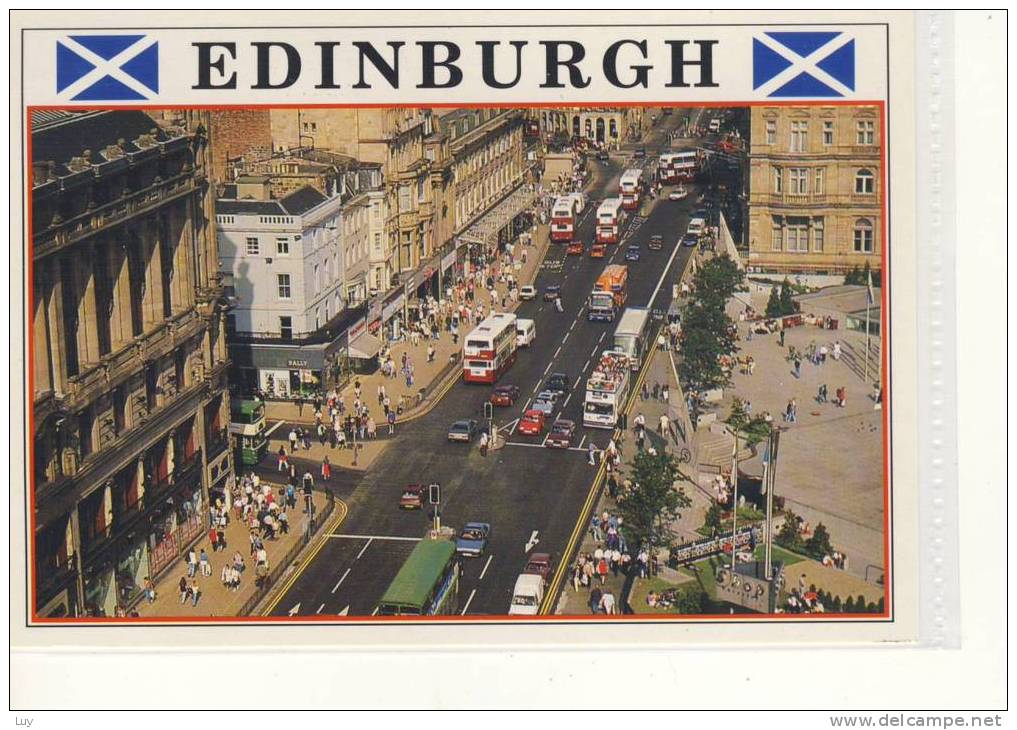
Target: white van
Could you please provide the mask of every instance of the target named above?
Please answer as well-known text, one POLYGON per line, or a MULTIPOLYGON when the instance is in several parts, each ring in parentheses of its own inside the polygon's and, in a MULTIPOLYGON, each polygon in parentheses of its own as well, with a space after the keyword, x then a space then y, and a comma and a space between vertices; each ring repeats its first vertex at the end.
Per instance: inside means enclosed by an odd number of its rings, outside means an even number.
POLYGON ((508 611, 508 615, 537 615, 539 608, 544 596, 544 583, 542 575, 525 573, 518 576, 513 592, 511 604, 508 611))
POLYGON ((705 219, 696 217, 690 220, 687 230, 687 235, 701 236, 704 231, 706 222, 705 219))
POLYGON ((528 319, 517 318, 516 323, 517 347, 526 347, 530 345, 535 338, 535 324, 534 320, 528 319))
POLYGON ((721 127, 721 120, 718 118, 712 118, 709 123, 709 130, 715 133, 719 132, 721 127))

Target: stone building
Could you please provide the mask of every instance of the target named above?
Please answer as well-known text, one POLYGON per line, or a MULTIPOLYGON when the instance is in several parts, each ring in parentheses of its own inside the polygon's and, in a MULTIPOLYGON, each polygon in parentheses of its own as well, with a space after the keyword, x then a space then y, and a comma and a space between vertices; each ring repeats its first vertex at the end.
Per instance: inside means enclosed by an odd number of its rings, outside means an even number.
POLYGON ((639 136, 648 120, 643 107, 553 107, 551 108, 534 108, 530 111, 531 117, 537 120, 542 134, 545 140, 551 138, 560 133, 585 139, 593 143, 616 146, 639 136))
POLYGON ((749 270, 762 273, 842 276, 851 269, 869 264, 873 270, 881 270, 883 181, 881 165, 882 121, 877 106, 809 106, 756 106, 751 109, 749 209, 749 270))
POLYGON ((232 474, 228 434, 227 356, 208 174, 210 165, 207 112, 36 112, 32 119, 31 237, 32 345, 32 432, 30 495, 33 535, 33 608, 37 616, 112 615, 140 599, 144 581, 168 568, 206 530, 208 504, 226 490, 232 474))

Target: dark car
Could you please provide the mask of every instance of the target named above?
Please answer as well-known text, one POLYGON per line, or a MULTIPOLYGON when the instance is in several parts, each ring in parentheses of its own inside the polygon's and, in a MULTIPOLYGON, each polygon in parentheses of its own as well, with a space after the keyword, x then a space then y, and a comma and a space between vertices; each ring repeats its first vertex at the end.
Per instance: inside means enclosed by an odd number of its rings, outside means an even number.
POLYGON ((692 234, 686 234, 681 241, 681 245, 689 247, 695 246, 699 243, 699 239, 696 235, 692 234))
POLYGON ((398 506, 402 509, 422 509, 425 497, 425 489, 423 484, 409 484, 403 489, 398 506))
POLYGON ((477 425, 477 421, 470 419, 463 419, 453 423, 449 429, 447 436, 448 441, 454 441, 470 443, 478 432, 477 425))
POLYGON ((659 234, 655 234, 651 236, 647 247, 651 250, 661 250, 663 247, 663 236, 659 234))
POLYGON ((490 397, 490 402, 496 406, 512 406, 521 393, 519 387, 512 385, 500 385, 495 388, 490 397))
POLYGON ((561 292, 561 285, 549 285, 544 288, 543 297, 544 301, 553 301, 559 297, 561 292))
POLYGON ((558 419, 553 422, 549 433, 545 441, 545 446, 549 448, 561 448, 566 449, 571 447, 576 430, 576 426, 575 422, 565 419, 558 419))
POLYGON ((634 157, 639 158, 645 158, 647 153, 645 147, 638 147, 634 152, 634 157))
POLYGON ((640 247, 637 245, 630 245, 626 250, 623 258, 627 261, 639 261, 641 254, 640 247))
POLYGON ((543 389, 557 394, 563 398, 570 390, 569 378, 565 373, 555 372, 548 377, 543 389))
POLYGON ((605 150, 601 150, 596 153, 596 159, 601 161, 605 161, 609 159, 609 152, 605 150))

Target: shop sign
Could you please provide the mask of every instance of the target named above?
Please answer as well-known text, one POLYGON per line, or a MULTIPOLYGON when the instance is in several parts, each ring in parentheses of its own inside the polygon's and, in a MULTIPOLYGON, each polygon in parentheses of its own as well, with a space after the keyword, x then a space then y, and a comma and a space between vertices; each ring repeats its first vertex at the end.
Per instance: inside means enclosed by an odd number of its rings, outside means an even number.
POLYGON ((382 312, 382 319, 386 321, 392 317, 397 312, 401 309, 404 299, 405 294, 399 293, 401 294, 385 305, 382 312))
POLYGON ((451 267, 455 263, 456 259, 456 252, 457 251, 453 250, 442 259, 441 266, 441 270, 443 271, 451 267))
POLYGON ((299 359, 288 359, 287 362, 287 367, 294 369, 307 368, 309 364, 307 360, 299 359))
POLYGON ((363 318, 348 328, 348 341, 352 342, 354 340, 365 331, 367 324, 367 318, 363 318))

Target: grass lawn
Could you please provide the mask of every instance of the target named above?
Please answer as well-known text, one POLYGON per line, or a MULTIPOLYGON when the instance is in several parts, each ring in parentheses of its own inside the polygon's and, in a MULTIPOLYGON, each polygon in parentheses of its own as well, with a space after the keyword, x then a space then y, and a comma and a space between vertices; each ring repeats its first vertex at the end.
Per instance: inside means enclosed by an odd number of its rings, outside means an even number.
POLYGON ((679 572, 696 579, 697 575, 708 597, 712 600, 716 600, 716 580, 714 564, 710 561, 715 559, 707 558, 679 568, 679 572))
MULTIPOLYGON (((804 556, 789 551, 775 544, 772 546, 772 559, 781 561, 786 567, 808 559, 804 556)), ((755 559, 759 561, 763 561, 765 557, 764 552, 764 546, 761 544, 757 546, 754 555, 755 559)))
POLYGON ((637 579, 632 588, 629 598, 629 604, 634 613, 675 613, 674 609, 664 609, 657 607, 651 607, 646 604, 646 598, 650 590, 658 594, 664 590, 675 587, 677 584, 666 581, 658 577, 653 578, 637 579))

